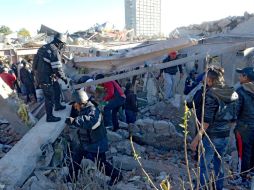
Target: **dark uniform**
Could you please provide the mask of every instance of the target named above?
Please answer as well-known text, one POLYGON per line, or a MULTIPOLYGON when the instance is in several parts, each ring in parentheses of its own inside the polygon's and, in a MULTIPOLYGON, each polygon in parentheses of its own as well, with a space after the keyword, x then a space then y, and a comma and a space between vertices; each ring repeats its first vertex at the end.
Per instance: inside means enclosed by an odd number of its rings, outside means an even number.
POLYGON ((65 43, 61 34, 57 34, 52 42, 45 45, 40 48, 34 58, 33 65, 33 70, 36 76, 37 81, 39 85, 42 89, 44 94, 45 100, 45 105, 47 117, 47 122, 56 122, 62 119, 58 117, 54 117, 52 112, 53 110, 53 105, 55 104, 55 111, 61 110, 66 108, 60 104, 60 93, 61 95, 59 83, 57 81, 58 78, 61 78, 67 85, 67 80, 62 69, 61 57, 59 52, 63 47, 65 43))
MULTIPOLYGON (((81 103, 81 107, 79 111, 77 109, 76 111, 72 110, 71 117, 67 118, 65 122, 68 125, 72 125, 80 129, 79 134, 81 143, 83 147, 83 155, 79 155, 79 158, 86 157, 84 158, 89 159, 95 162, 97 161, 97 166, 100 170, 105 166, 105 174, 111 177, 109 184, 111 185, 115 183, 119 180, 121 180, 122 176, 119 170, 115 169, 106 159, 106 151, 108 151, 108 145, 107 132, 105 126, 103 125, 101 112, 90 100, 89 102, 86 92, 81 90, 81 91, 74 92, 74 98, 76 103, 81 103)), ((81 162, 81 158, 76 161, 81 162)))

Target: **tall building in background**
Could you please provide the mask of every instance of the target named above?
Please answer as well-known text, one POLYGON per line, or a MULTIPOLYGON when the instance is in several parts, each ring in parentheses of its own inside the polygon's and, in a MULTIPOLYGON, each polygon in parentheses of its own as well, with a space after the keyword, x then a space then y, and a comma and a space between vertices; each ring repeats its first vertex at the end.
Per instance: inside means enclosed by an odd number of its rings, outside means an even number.
POLYGON ((126 29, 134 29, 136 35, 138 36, 143 35, 148 36, 157 35, 161 33, 161 0, 125 0, 125 23, 126 29))

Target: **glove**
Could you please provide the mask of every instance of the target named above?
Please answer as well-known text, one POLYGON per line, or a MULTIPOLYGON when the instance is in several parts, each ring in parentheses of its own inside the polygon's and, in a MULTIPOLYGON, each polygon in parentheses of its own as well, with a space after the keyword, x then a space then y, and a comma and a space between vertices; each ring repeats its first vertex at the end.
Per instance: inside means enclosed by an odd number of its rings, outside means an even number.
POLYGON ((67 78, 64 78, 62 79, 65 84, 66 84, 67 86, 68 82, 67 78))
POLYGON ((68 117, 67 119, 66 117, 65 123, 68 125, 72 125, 73 121, 74 123, 74 118, 70 117, 68 117))

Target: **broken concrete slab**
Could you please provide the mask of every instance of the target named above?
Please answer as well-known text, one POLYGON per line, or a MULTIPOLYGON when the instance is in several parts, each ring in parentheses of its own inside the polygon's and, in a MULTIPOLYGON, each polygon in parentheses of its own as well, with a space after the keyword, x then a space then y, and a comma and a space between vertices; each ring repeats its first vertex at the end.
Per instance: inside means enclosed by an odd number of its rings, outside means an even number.
POLYGON ((247 21, 240 24, 231 31, 230 32, 231 34, 235 34, 250 35, 254 35, 254 17, 252 17, 247 20, 247 21))
POLYGON ((118 183, 115 188, 117 189, 115 190, 139 190, 140 188, 139 187, 134 185, 134 184, 127 183, 127 184, 120 182, 122 183, 118 183))
POLYGON ((71 107, 67 105, 67 108, 60 112, 56 112, 55 115, 62 117, 61 121, 54 123, 45 123, 46 117, 45 115, 24 137, 0 160, 0 182, 9 186, 16 187, 20 187, 24 182, 31 174, 35 168, 37 164, 38 159, 42 154, 42 147, 48 144, 52 144, 61 133, 65 126, 65 118, 69 116, 71 107))
POLYGON ((124 139, 128 139, 129 137, 129 132, 126 130, 120 129, 116 131, 118 132, 117 133, 123 137, 124 139))
POLYGON ((169 128, 170 126, 168 122, 163 120, 159 120, 161 121, 155 121, 154 124, 154 128, 156 133, 159 134, 169 134, 169 128))
POLYGON ((108 130, 107 131, 107 135, 109 142, 112 142, 110 143, 114 142, 118 142, 124 139, 123 138, 123 137, 119 134, 115 132, 108 130))
MULTIPOLYGON (((138 163, 133 157, 126 156, 122 155, 124 156, 114 156, 113 159, 113 164, 118 168, 122 168, 123 170, 127 170, 129 171, 137 168, 140 167, 138 163)), ((159 175, 161 171, 166 171, 166 172, 171 170, 172 168, 165 164, 160 162, 149 160, 141 159, 141 161, 145 170, 148 172, 152 172, 153 173, 159 175)))
MULTIPOLYGON (((122 154, 131 156, 133 155, 133 151, 131 146, 131 142, 129 140, 125 140, 125 141, 118 142, 116 145, 116 150, 117 148, 118 152, 122 153, 122 154)), ((133 143, 133 144, 135 148, 135 149, 138 153, 142 155, 142 153, 143 155, 145 151, 145 147, 139 145, 134 142, 133 143)))
POLYGON ((140 119, 135 122, 135 123, 140 129, 142 133, 153 133, 154 131, 154 125, 153 127, 154 123, 154 120, 153 120, 149 118, 144 118, 146 119, 140 119))
POLYGON ((173 39, 161 41, 159 41, 152 45, 144 48, 142 48, 128 52, 128 53, 116 56, 106 57, 84 57, 86 58, 79 57, 75 57, 74 62, 75 60, 75 66, 83 68, 93 68, 105 70, 109 70, 124 69, 133 67, 133 68, 137 67, 138 62, 139 66, 143 66, 143 62, 147 60, 162 56, 168 53, 168 51, 177 50, 187 47, 189 47, 197 44, 197 41, 196 41, 192 39, 184 38, 186 39, 182 38, 180 39, 173 39))

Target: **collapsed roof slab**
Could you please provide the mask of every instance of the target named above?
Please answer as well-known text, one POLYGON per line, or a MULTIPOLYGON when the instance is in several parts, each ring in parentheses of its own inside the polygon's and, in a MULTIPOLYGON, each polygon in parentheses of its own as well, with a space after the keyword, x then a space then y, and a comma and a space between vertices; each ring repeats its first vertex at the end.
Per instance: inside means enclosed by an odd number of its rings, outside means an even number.
POLYGON ((137 66, 137 63, 143 64, 144 61, 158 57, 159 57, 166 54, 170 51, 176 50, 176 51, 181 49, 195 45, 198 43, 196 40, 186 39, 170 39, 172 40, 161 41, 157 43, 148 47, 142 48, 128 52, 128 53, 120 55, 108 57, 100 57, 88 58, 74 57, 75 67, 88 68, 101 69, 109 71, 113 71, 117 69, 121 69, 135 67, 137 66))
POLYGON ((237 52, 240 50, 244 50, 251 47, 254 47, 254 40, 250 41, 240 42, 228 45, 224 45, 218 48, 209 48, 209 52, 205 52, 195 55, 189 56, 185 58, 179 59, 165 63, 161 64, 154 64, 149 67, 139 68, 141 69, 126 72, 121 74, 115 75, 101 79, 76 85, 73 86, 73 88, 77 89, 88 86, 95 85, 114 80, 117 80, 127 78, 133 76, 140 75, 148 72, 155 71, 169 67, 185 64, 193 61, 206 58, 208 56, 215 56, 230 52, 237 52))
POLYGON ((47 123, 45 115, 23 138, 3 157, 0 161, 0 184, 4 184, 14 189, 16 187, 21 187, 25 181, 32 173, 36 167, 38 160, 42 155, 42 147, 53 143, 61 133, 65 126, 65 118, 69 116, 71 107, 67 105, 67 107, 64 111, 54 113, 54 115, 62 118, 61 121, 54 123, 47 123))
POLYGON ((15 55, 20 56, 29 55, 33 55, 37 53, 38 49, 39 48, 21 48, 19 49, 4 49, 0 50, 0 56, 13 55, 13 56, 15 55))

